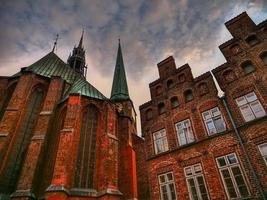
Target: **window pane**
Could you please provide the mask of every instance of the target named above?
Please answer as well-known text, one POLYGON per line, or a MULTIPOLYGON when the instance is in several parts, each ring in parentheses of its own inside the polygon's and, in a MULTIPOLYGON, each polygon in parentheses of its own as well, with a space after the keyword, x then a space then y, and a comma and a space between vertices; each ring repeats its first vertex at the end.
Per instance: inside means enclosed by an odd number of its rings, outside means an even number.
POLYGON ((179 131, 179 137, 180 145, 186 144, 186 140, 185 136, 184 131, 179 131))
POLYGON ((198 200, 197 193, 194 181, 193 179, 188 179, 187 182, 188 180, 188 184, 190 189, 191 195, 193 200, 198 200))
POLYGON ((160 183, 165 183, 165 176, 163 175, 161 176, 160 177, 160 183))
POLYGON ((169 200, 168 196, 167 189, 166 185, 162 185, 161 188, 162 196, 163 200, 169 200))
POLYGON ((229 164, 233 164, 238 162, 236 158, 235 154, 231 154, 227 156, 227 157, 229 164))
POLYGON ((208 199, 208 196, 206 188, 203 177, 202 176, 198 176, 200 177, 197 177, 197 181, 198 181, 199 188, 201 195, 202 199, 208 199))
POLYGON ((212 112, 212 116, 216 116, 220 115, 220 112, 218 108, 216 107, 212 109, 211 112, 212 112))
POLYGON ((213 121, 207 121, 206 124, 210 135, 215 134, 216 133, 216 129, 214 125, 213 121))
POLYGON ((173 180, 172 173, 168 173, 167 176, 169 181, 173 180))
POLYGON ((239 167, 237 165, 236 167, 232 167, 232 171, 234 175, 236 183, 238 187, 239 191, 242 197, 243 196, 248 196, 248 194, 249 194, 244 180, 241 172, 239 167))
POLYGON ((259 146, 261 154, 263 155, 261 156, 267 156, 267 143, 263 144, 259 146))
POLYGON ((246 95, 245 96, 248 102, 251 102, 257 100, 257 97, 254 92, 252 92, 246 95))
POLYGON ((203 115, 204 119, 210 119, 211 117, 209 110, 208 112, 204 112, 203 115))
POLYGON ((242 97, 237 98, 236 101, 238 106, 240 106, 246 104, 247 102, 245 98, 245 97, 242 96, 242 97))
POLYGON ((228 191, 229 195, 231 198, 235 198, 237 197, 237 193, 236 192, 231 178, 229 173, 228 169, 225 169, 220 172, 222 172, 222 176, 223 176, 227 191, 228 191))
POLYGON ((172 182, 169 186, 170 191, 171 195, 171 200, 176 200, 176 197, 174 185, 172 182))
POLYGON ((192 167, 189 167, 185 169, 185 172, 187 176, 189 176, 193 174, 191 168, 192 167))
POLYGON ((201 173, 202 170, 201 165, 197 165, 193 167, 195 168, 194 169, 195 173, 201 173))
POLYGON ((218 133, 219 132, 225 131, 225 126, 224 122, 221 117, 220 118, 214 119, 214 123, 218 133))
POLYGON ((255 117, 252 112, 249 106, 247 105, 243 105, 245 106, 241 106, 240 109, 243 116, 245 120, 246 121, 250 121, 254 119, 255 119, 255 117))
POLYGON ((220 167, 227 165, 226 164, 225 158, 223 157, 219 158, 218 157, 217 161, 220 167))
POLYGON ((265 115, 265 112, 262 106, 258 100, 257 101, 250 103, 250 105, 256 117, 261 117, 265 115))

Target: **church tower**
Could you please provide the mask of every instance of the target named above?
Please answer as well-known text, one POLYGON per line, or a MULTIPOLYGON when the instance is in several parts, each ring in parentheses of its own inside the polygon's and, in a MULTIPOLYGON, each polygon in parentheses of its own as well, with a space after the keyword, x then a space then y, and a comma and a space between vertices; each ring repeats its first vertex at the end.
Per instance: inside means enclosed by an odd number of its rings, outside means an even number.
POLYGON ((80 39, 78 47, 75 46, 72 52, 72 56, 71 53, 67 61, 67 62, 70 66, 72 68, 76 71, 83 75, 85 78, 87 71, 87 67, 85 63, 85 51, 83 47, 83 37, 84 31, 83 31, 80 39))
POLYGON ((136 113, 134 108, 133 103, 129 95, 127 82, 124 65, 120 40, 119 41, 116 63, 114 73, 111 95, 110 100, 116 105, 118 118, 117 119, 117 124, 119 144, 119 164, 120 168, 119 173, 119 186, 120 190, 124 195, 126 199, 137 199, 137 191, 136 168, 136 163, 135 152, 133 148, 132 141, 132 136, 136 134, 136 113))

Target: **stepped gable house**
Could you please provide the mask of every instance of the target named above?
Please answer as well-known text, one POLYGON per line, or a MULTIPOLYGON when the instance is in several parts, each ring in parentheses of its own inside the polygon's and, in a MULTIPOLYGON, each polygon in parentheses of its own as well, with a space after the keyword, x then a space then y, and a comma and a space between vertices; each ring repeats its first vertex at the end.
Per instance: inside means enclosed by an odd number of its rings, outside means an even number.
POLYGON ((256 25, 246 13, 242 13, 224 24, 233 37, 219 47, 225 58, 226 62, 220 66, 195 78, 193 77, 190 66, 186 64, 176 69, 174 57, 169 57, 157 64, 160 78, 149 84, 151 100, 140 106, 142 133, 144 139, 135 136, 134 142, 137 155, 137 176, 139 200, 154 199, 168 200, 189 199, 193 200, 254 199, 267 199, 267 74, 267 20, 256 25), (218 91, 214 82, 213 75, 224 93, 223 97, 218 97, 218 91))
POLYGON ((132 146, 132 135, 136 135, 136 126, 135 122, 136 114, 128 90, 121 48, 120 43, 119 45, 111 95, 109 99, 88 82, 85 77, 87 68, 85 61, 85 51, 83 47, 83 34, 78 46, 74 48, 66 64, 52 51, 36 62, 10 77, 0 77, 0 199, 14 199, 18 200, 37 199, 65 200, 70 199, 104 200, 137 199, 137 193, 135 153, 132 146))

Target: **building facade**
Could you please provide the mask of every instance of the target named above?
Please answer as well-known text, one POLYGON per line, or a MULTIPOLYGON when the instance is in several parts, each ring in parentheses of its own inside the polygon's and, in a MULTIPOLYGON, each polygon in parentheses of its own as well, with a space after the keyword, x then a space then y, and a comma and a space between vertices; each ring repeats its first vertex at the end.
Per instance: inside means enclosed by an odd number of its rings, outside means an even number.
POLYGON ((87 68, 85 64, 85 51, 83 47, 83 35, 78 46, 74 48, 72 53, 68 59, 68 64, 63 61, 52 51, 33 64, 10 77, 0 77, 0 199, 16 199, 20 200, 33 199, 65 199, 109 200, 124 199, 136 199, 137 195, 135 153, 132 146, 132 135, 136 135, 135 113, 132 101, 129 96, 123 60, 121 46, 119 45, 114 75, 111 97, 107 98, 86 80, 85 76, 87 68))
POLYGON ((219 46, 227 62, 211 71, 194 78, 189 64, 176 68, 174 57, 169 57, 158 64, 159 78, 149 84, 151 100, 140 106, 142 134, 144 139, 134 136, 134 144, 137 155, 137 170, 138 194, 139 200, 155 199, 168 200, 189 199, 193 200, 252 199, 267 199, 267 55, 267 20, 256 25, 245 12, 225 23, 233 38, 219 46), (215 78, 224 95, 220 98, 213 78, 215 78))

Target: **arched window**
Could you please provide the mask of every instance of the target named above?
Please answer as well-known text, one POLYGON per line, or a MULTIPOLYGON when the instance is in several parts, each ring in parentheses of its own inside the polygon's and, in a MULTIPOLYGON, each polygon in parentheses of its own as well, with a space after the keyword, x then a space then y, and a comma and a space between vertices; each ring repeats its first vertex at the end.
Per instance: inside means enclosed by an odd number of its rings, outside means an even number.
POLYGON ((82 188, 93 189, 94 187, 94 171, 95 167, 96 145, 97 136, 98 122, 98 112, 96 107, 91 105, 83 112, 82 117, 80 132, 80 139, 78 149, 78 153, 76 167, 75 177, 75 181, 74 186, 77 188, 82 188))
POLYGON ((186 102, 191 101, 193 98, 193 94, 191 90, 188 90, 184 92, 184 97, 186 102))
POLYGON ((174 108, 178 106, 179 104, 178 98, 175 96, 176 97, 172 97, 171 100, 171 107, 174 108))
POLYGON ((246 39, 246 42, 251 46, 253 46, 259 43, 259 41, 256 35, 252 35, 250 36, 246 39))
POLYGON ((178 76, 178 79, 180 83, 186 82, 185 81, 186 79, 184 74, 182 74, 178 76))
POLYGON ((169 89, 173 87, 174 87, 174 83, 172 79, 171 79, 167 81, 167 88, 169 89))
POLYGON ((198 87, 199 91, 199 92, 201 96, 207 94, 209 92, 208 87, 206 83, 200 83, 198 87))
POLYGON ((267 66, 267 51, 263 52, 260 56, 261 59, 265 66, 266 64, 267 66))
MULTIPOLYGON (((34 128, 44 100, 44 92, 43 88, 39 87, 34 90, 27 103, 25 113, 21 122, 12 151, 4 172, 2 177, 5 183, 4 184, 7 188, 3 188, 4 190, 12 192, 14 191, 19 175, 22 165, 24 159, 31 139, 34 128)), ((3 186, 0 183, 1 187, 3 186)))
POLYGON ((163 103, 159 103, 158 106, 158 112, 159 114, 163 114, 165 111, 165 104, 163 103))
POLYGON ((161 86, 157 86, 156 89, 156 95, 160 95, 162 92, 162 87, 161 86))
POLYGON ((254 66, 251 62, 252 61, 247 61, 243 63, 242 62, 241 66, 245 74, 251 73, 251 72, 255 71, 255 67, 254 66))
POLYGON ((146 120, 151 120, 153 117, 152 109, 148 109, 148 111, 147 109, 145 114, 146 116, 146 120))
POLYGON ((13 93, 16 87, 16 83, 15 83, 11 85, 7 90, 5 98, 3 103, 2 108, 0 111, 0 123, 4 115, 6 109, 11 99, 13 93))
POLYGON ((227 71, 223 72, 223 76, 225 79, 227 83, 229 83, 235 80, 236 78, 235 74, 234 73, 232 70, 225 70, 227 71))
POLYGON ((237 44, 235 44, 230 47, 231 52, 235 54, 241 51, 240 46, 237 44))

